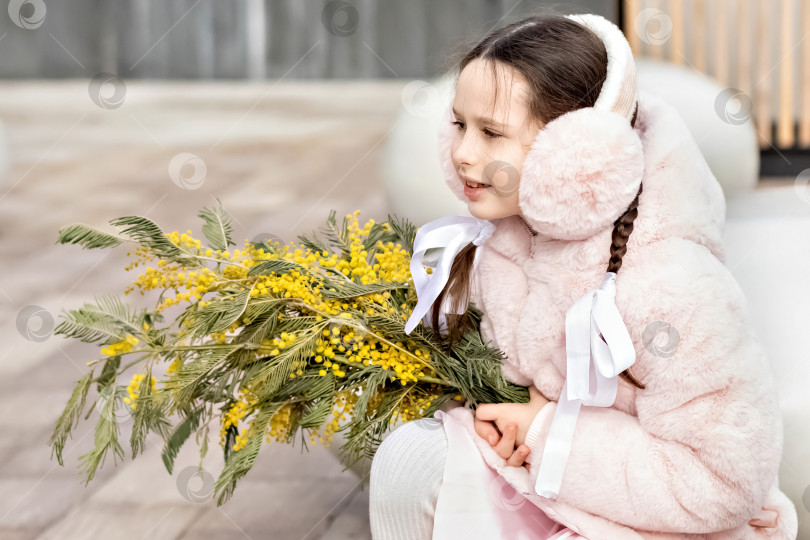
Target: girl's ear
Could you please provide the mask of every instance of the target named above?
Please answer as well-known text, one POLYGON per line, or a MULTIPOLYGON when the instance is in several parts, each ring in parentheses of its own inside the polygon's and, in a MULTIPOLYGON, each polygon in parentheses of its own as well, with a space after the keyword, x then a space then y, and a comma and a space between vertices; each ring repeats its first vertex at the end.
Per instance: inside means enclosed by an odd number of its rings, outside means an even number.
POLYGON ((438 155, 443 176, 447 184, 459 200, 466 203, 467 199, 464 193, 464 188, 461 180, 456 171, 451 158, 451 148, 458 128, 452 123, 454 119, 452 111, 453 99, 451 99, 441 111, 440 114, 438 130, 438 155))
POLYGON ((618 113, 585 107, 564 114, 545 125, 538 133, 523 163, 519 188, 519 205, 524 218, 537 232, 555 239, 572 240, 585 239, 613 225, 635 198, 644 173, 644 160, 642 143, 626 117, 618 113))

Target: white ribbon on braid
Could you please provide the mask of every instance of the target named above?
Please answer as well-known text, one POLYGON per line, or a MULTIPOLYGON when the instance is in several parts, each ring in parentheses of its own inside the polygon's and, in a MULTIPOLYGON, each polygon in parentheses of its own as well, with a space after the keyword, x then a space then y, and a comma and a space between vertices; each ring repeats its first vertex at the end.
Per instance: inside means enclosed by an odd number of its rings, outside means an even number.
POLYGON ((563 474, 570 452, 579 411, 582 405, 609 407, 614 403, 617 393, 617 376, 635 363, 636 357, 634 345, 615 303, 615 272, 607 272, 605 279, 599 289, 589 291, 568 310, 565 323, 567 362, 567 374, 546 441, 538 473, 535 489, 537 494, 548 498, 557 499, 563 474))
MULTIPOLYGON (((466 246, 471 243, 480 246, 493 234, 495 227, 490 221, 466 216, 445 216, 424 224, 417 232, 414 240, 413 253, 410 263, 410 269, 418 299, 417 304, 405 326, 405 331, 408 335, 424 317, 424 324, 429 327, 432 323, 429 310, 447 283, 454 258, 466 246), (428 249, 438 249, 438 257, 432 274, 428 274, 424 266, 425 254, 428 249)), ((439 328, 443 333, 446 329, 446 313, 454 313, 449 304, 449 299, 445 298, 439 314, 439 328)), ((479 261, 480 250, 476 250, 473 265, 473 270, 479 261)), ((465 313, 466 303, 458 308, 457 314, 465 313)))

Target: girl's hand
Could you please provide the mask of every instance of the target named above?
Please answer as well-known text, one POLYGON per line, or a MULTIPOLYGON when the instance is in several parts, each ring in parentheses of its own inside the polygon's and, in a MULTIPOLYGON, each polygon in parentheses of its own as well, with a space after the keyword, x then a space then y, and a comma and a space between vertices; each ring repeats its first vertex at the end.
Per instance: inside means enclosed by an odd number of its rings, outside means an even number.
POLYGON ((491 444, 498 455, 506 460, 508 465, 513 466, 523 466, 524 462, 530 451, 529 447, 523 443, 515 450, 515 438, 517 430, 517 423, 510 423, 507 427, 502 438, 493 421, 480 420, 477 416, 474 421, 476 432, 491 444), (493 445, 492 441, 496 441, 493 445))
POLYGON ((474 422, 476 433, 490 443, 495 449, 499 456, 507 460, 508 465, 521 466, 528 454, 530 449, 524 443, 527 432, 537 413, 549 402, 534 385, 529 385, 530 403, 514 403, 482 404, 477 407, 474 422))

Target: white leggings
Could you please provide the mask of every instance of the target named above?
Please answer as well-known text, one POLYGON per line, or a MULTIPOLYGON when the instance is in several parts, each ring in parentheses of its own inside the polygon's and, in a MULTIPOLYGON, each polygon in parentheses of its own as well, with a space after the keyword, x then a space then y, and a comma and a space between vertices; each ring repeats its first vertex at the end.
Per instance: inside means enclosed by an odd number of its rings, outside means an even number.
MULTIPOLYGON (((387 434, 378 448, 371 465, 370 477, 369 510, 372 540, 431 540, 433 535, 434 515, 440 489, 443 479, 448 452, 448 441, 443 423, 433 418, 425 418, 404 423, 387 434)), ((586 540, 588 539, 557 523, 546 540, 586 540)))
POLYGON ((407 422, 393 430, 385 437, 375 453, 370 472, 370 526, 373 540, 430 540, 432 536, 434 513, 444 472, 448 449, 448 443, 443 424, 432 417, 407 422))

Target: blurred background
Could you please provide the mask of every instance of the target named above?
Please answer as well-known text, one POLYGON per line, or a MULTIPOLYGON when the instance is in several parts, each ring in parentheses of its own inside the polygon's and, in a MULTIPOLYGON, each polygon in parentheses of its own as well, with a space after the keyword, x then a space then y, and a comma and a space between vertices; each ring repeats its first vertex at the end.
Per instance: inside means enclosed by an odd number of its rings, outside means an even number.
POLYGON ((420 224, 445 214, 466 214, 466 208, 444 186, 435 152, 436 107, 451 96, 452 60, 492 30, 538 12, 601 14, 621 26, 636 55, 640 86, 665 98, 681 113, 727 195, 726 262, 749 300, 751 319, 772 363, 785 419, 785 443, 780 485, 798 508, 801 538, 810 538, 810 441, 806 385, 810 369, 805 341, 810 293, 806 276, 810 250, 810 0, 599 0, 555 3, 525 0, 74 0, 70 2, 11 0, 0 18, 0 306, 0 538, 331 539, 368 537, 368 463, 344 472, 334 449, 267 446, 228 504, 217 508, 212 489, 219 464, 214 460, 199 474, 196 446, 188 442, 170 476, 160 461, 161 440, 154 436, 144 456, 114 466, 111 457, 88 486, 77 468, 78 457, 93 446, 93 422, 83 420, 66 449, 64 468, 52 456, 47 441, 73 387, 99 353, 94 345, 70 342, 53 334, 61 309, 75 309, 96 295, 121 292, 135 276, 123 270, 128 262, 124 249, 89 251, 55 244, 59 227, 78 222, 111 231, 110 220, 123 215, 145 215, 167 231, 201 231, 197 211, 220 200, 233 219, 235 241, 271 236, 286 243, 321 226, 331 210, 343 215, 361 209, 360 221, 385 221, 391 212, 420 224))

